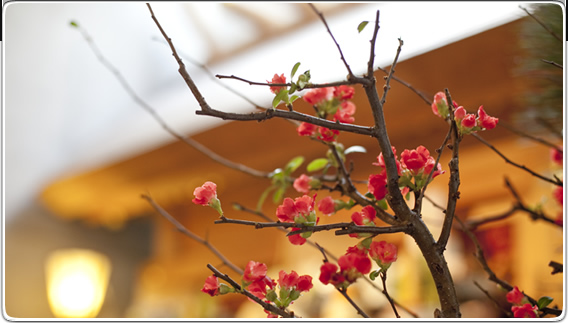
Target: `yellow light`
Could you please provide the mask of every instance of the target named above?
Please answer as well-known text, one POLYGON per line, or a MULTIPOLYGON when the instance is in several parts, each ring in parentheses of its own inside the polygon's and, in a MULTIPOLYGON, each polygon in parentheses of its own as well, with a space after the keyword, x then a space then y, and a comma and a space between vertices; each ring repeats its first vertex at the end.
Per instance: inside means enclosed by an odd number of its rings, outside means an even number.
POLYGON ((46 275, 48 299, 51 309, 55 317, 64 318, 92 318, 97 316, 103 303, 107 287, 110 274, 110 262, 106 256, 95 251, 82 249, 65 249, 58 250, 49 255, 46 261, 46 275))

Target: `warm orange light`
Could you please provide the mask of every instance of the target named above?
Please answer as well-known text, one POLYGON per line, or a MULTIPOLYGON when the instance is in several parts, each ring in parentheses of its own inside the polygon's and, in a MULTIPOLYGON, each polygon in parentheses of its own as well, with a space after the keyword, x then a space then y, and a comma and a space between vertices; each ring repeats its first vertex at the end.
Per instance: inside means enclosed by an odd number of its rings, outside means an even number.
POLYGON ((106 256, 95 251, 82 249, 65 249, 56 251, 49 255, 46 262, 46 271, 47 291, 50 307, 54 315, 61 318, 92 318, 97 316, 103 303, 107 287, 110 274, 110 262, 106 256))

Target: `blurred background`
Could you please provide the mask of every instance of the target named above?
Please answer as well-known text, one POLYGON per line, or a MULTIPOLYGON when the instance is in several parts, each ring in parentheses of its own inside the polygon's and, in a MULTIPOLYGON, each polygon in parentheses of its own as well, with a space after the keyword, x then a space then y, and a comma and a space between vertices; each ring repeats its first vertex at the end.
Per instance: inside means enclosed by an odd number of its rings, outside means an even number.
MULTIPOLYGON (((69 315, 108 318, 266 317, 261 308, 236 294, 213 298, 199 291, 209 273, 207 262, 238 278, 205 247, 180 233, 139 196, 146 193, 192 232, 207 239, 242 269, 250 259, 267 263, 272 278, 281 270, 313 275, 315 288, 292 305, 298 316, 354 318, 358 313, 332 288, 317 281, 322 255, 313 246, 292 246, 279 230, 214 224, 215 211, 192 204, 193 189, 208 180, 218 183, 218 193, 228 217, 259 221, 256 215, 231 209, 231 202, 253 208, 271 180, 253 177, 218 164, 199 151, 175 139, 124 90, 116 75, 124 78, 132 88, 174 131, 192 138, 226 159, 266 172, 282 167, 291 159, 301 155, 308 161, 324 155, 327 148, 298 135, 293 125, 283 120, 248 123, 229 122, 194 114, 198 105, 177 71, 178 67, 144 3, 16 3, 3 5, 4 166, 3 207, 4 250, 3 305, 5 318, 48 318, 69 315), (96 297, 91 297, 94 308, 81 314, 65 314, 58 309, 51 286, 56 284, 55 268, 72 267, 55 262, 66 249, 89 251, 71 254, 70 259, 94 259, 98 277, 96 297), (115 69, 114 73, 102 64, 92 44, 115 69)), ((487 113, 500 119, 496 129, 479 134, 507 157, 547 177, 563 177, 563 168, 550 160, 551 147, 514 133, 516 128, 563 148, 564 70, 551 63, 564 64, 565 9, 562 5, 501 2, 317 3, 354 73, 366 72, 373 20, 380 9, 380 28, 377 40, 376 67, 389 68, 401 37, 404 43, 395 75, 431 99, 435 93, 448 87, 454 99, 472 113, 482 104, 487 113), (356 29, 361 21, 372 21, 360 34, 356 29), (548 31, 523 9, 527 9, 553 31, 548 31)), ((288 75, 295 62, 301 62, 299 73, 310 69, 314 84, 344 79, 347 72, 325 27, 307 3, 239 3, 177 2, 152 4, 155 15, 175 45, 206 100, 217 109, 233 112, 254 111, 254 105, 225 88, 229 87, 261 106, 270 107, 273 96, 267 88, 233 80, 214 80, 213 74, 234 75, 258 82, 270 80, 275 73, 288 75)), ((550 275, 549 261, 564 262, 563 227, 542 221, 533 221, 521 211, 506 219, 477 227, 476 234, 495 273, 535 298, 548 294, 561 309, 564 303, 563 274, 550 275)), ((508 178, 525 204, 562 223, 563 209, 552 197, 554 186, 510 165, 475 138, 467 137, 462 141, 460 168, 462 172, 457 214, 463 220, 473 220, 506 213, 517 201, 503 182, 508 178)), ((448 130, 422 98, 397 81, 392 83, 385 111, 391 142, 400 151, 424 145, 433 155, 448 130)), ((495 287, 472 255, 475 246, 458 227, 453 233, 446 254, 461 301, 463 317, 500 317, 505 314, 473 283, 477 282, 506 308, 505 292, 495 287)), ((400 246, 399 260, 388 270, 390 295, 420 317, 431 317, 438 300, 426 266, 413 241, 399 233, 383 238, 400 246)), ((372 165, 380 151, 375 140, 351 134, 342 134, 339 139, 345 146, 362 145, 368 153, 348 155, 355 179, 365 180, 376 168, 372 165)), ((348 289, 356 301, 374 317, 394 317, 385 297, 371 285, 360 281, 348 289)), ((310 237, 339 257, 356 240, 323 232, 310 237)), ((355 87, 356 123, 370 127, 373 120, 362 88, 355 87)), ((448 172, 429 185, 428 197, 445 206, 448 172)), ((428 203, 422 215, 437 237, 443 216, 439 209, 428 203)), ((321 223, 349 221, 351 211, 322 218, 321 223)), ((278 204, 269 199, 263 204, 262 212, 273 219, 278 204)), ((294 109, 311 114, 313 109, 298 99, 294 109)), ((447 152, 440 161, 447 170, 447 152)), ((291 187, 286 196, 300 196, 291 187)), ((412 317, 410 312, 399 311, 403 317, 412 317)), ((294 175, 305 172, 304 164, 294 175)), ((318 199, 331 193, 321 191, 318 199)))

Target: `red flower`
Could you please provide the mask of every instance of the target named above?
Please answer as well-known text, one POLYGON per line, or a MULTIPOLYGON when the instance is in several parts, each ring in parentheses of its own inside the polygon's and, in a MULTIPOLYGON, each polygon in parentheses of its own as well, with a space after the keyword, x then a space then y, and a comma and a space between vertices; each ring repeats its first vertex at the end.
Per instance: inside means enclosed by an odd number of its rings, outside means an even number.
POLYGON ((389 265, 397 260, 397 249, 396 245, 389 243, 385 241, 373 241, 370 246, 369 252, 369 256, 378 263, 381 267, 385 266, 389 266, 389 265))
POLYGON ((449 112, 446 97, 444 92, 437 92, 434 97, 433 103, 432 103, 431 107, 434 114, 444 118, 448 116, 445 114, 449 112))
POLYGON ((557 164, 562 165, 563 159, 563 151, 558 149, 552 148, 551 148, 550 152, 550 156, 551 160, 557 164))
POLYGON ((326 87, 324 88, 317 88, 309 90, 303 97, 303 100, 310 104, 315 105, 317 105, 332 98, 334 89, 333 87, 326 87))
POLYGON ((318 139, 322 140, 326 142, 330 142, 335 141, 336 137, 339 135, 339 131, 337 130, 330 129, 323 127, 319 127, 318 130, 319 134, 318 139))
POLYGON ((354 88, 350 86, 346 85, 341 85, 334 88, 333 96, 338 99, 344 101, 342 100, 347 100, 352 98, 354 93, 354 88))
POLYGON ((374 195, 377 200, 381 200, 386 197, 387 191, 387 184, 386 171, 384 171, 379 174, 371 174, 368 179, 368 190, 374 195))
POLYGON ((216 184, 212 182, 208 181, 207 181, 200 187, 195 188, 194 193, 195 197, 192 201, 193 203, 206 206, 209 205, 210 201, 215 198, 217 197, 216 188, 216 184))
POLYGON ((257 262, 250 260, 252 261, 249 261, 245 269, 243 276, 243 280, 247 281, 248 282, 254 282, 260 280, 261 280, 266 277, 267 269, 267 265, 263 263, 257 262))
POLYGON ((353 115, 355 112, 356 108, 354 104, 350 101, 345 101, 341 103, 334 116, 334 121, 338 121, 344 123, 353 123, 355 119, 354 119, 353 115))
POLYGON ((427 161, 430 156, 429 151, 425 147, 421 145, 415 150, 410 151, 406 149, 401 153, 401 162, 404 167, 409 170, 414 174, 418 174, 422 169, 425 165, 427 161))
POLYGON ((298 192, 303 193, 308 193, 310 189, 310 183, 311 179, 308 175, 303 174, 295 180, 293 184, 293 186, 298 192))
POLYGON ((507 293, 506 297, 508 302, 514 304, 514 305, 518 305, 522 304, 523 298, 525 297, 523 293, 519 290, 517 286, 513 286, 515 287, 510 291, 507 293))
POLYGON ((348 253, 338 258, 338 264, 342 273, 347 281, 353 282, 362 275, 368 274, 371 270, 372 264, 369 258, 365 255, 358 253, 348 253))
POLYGON ((281 288, 288 289, 295 287, 299 278, 299 276, 293 269, 290 274, 288 274, 284 271, 282 269, 279 273, 279 277, 278 282, 281 288))
POLYGON ((316 133, 318 129, 318 126, 306 122, 302 122, 298 127, 297 129, 298 135, 303 136, 314 136, 316 133))
POLYGON ((216 276, 212 275, 208 277, 207 277, 205 281, 204 287, 200 290, 203 292, 208 294, 212 296, 218 295, 219 291, 219 287, 220 285, 218 280, 216 276))
POLYGON ((461 121, 461 126, 467 128, 473 128, 476 124, 476 119, 474 114, 467 114, 461 121))
POLYGON ((556 187, 554 191, 553 190, 553 195, 556 200, 559 204, 563 205, 563 187, 556 187))
POLYGON ((536 318, 537 316, 538 307, 536 305, 532 306, 528 303, 526 303, 521 306, 512 306, 512 310, 515 318, 536 318))
MULTIPOLYGON (((279 77, 278 74, 274 74, 274 76, 272 79, 272 81, 267 81, 268 83, 273 84, 285 84, 286 82, 286 77, 282 73, 279 77)), ((287 88, 284 86, 270 86, 270 91, 275 94, 277 94, 281 91, 280 90, 287 88)))
MULTIPOLYGON (((372 163, 373 165, 381 167, 386 169, 386 166, 384 160, 383 153, 381 152, 377 157, 377 161, 376 163, 372 163)), ((396 159, 396 148, 393 146, 391 146, 391 149, 395 158, 396 163, 397 167, 398 174, 401 175, 401 166, 400 162, 396 159)))
POLYGON ((313 286, 312 281, 312 277, 308 275, 303 275, 298 278, 298 279, 295 287, 297 291, 302 292, 306 292, 310 290, 313 286))
MULTIPOLYGON (((434 166, 436 163, 435 159, 431 156, 428 159, 424 168, 424 173, 427 177, 430 172, 431 172, 434 167, 434 166)), ((439 175, 440 175, 445 173, 445 171, 441 169, 441 164, 438 163, 436 169, 433 174, 432 177, 432 179, 439 175)))
POLYGON ((491 116, 487 115, 483 108, 483 106, 480 106, 478 110, 478 122, 480 126, 488 130, 495 128, 497 124, 499 119, 491 116))
POLYGON ((325 262, 320 268, 320 273, 319 280, 325 285, 329 284, 330 283, 334 285, 338 285, 344 281, 344 277, 337 273, 337 269, 338 269, 337 265, 333 264, 329 262, 325 262))
MULTIPOLYGON (((303 245, 307 240, 307 239, 302 237, 301 234, 296 234, 288 236, 289 241, 294 245, 303 245)), ((293 231, 291 232, 300 230, 300 228, 294 228, 294 227, 290 230, 293 231)))
POLYGON ((295 222, 296 217, 301 216, 306 217, 312 213, 314 209, 315 202, 313 198, 307 195, 303 195, 302 197, 299 197, 294 200, 290 198, 285 198, 282 204, 278 207, 276 211, 276 215, 279 220, 283 222, 295 222))
POLYGON ((331 215, 331 214, 335 213, 335 201, 329 196, 328 196, 318 202, 318 210, 323 213, 327 215, 331 215))
POLYGON ((373 224, 376 217, 376 211, 372 206, 368 205, 363 208, 361 212, 354 212, 351 217, 352 220, 355 224, 360 225, 366 225, 372 222, 373 224))

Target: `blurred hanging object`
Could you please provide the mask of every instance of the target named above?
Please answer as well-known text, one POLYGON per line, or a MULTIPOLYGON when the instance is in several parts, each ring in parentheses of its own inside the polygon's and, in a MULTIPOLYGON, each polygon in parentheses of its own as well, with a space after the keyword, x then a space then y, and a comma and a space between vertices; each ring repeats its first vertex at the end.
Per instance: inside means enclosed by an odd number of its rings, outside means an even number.
POLYGON ((60 318, 93 318, 97 316, 102 306, 105 297, 111 269, 111 265, 107 256, 91 250, 83 249, 59 249, 49 255, 45 263, 48 301, 54 316, 60 318))

